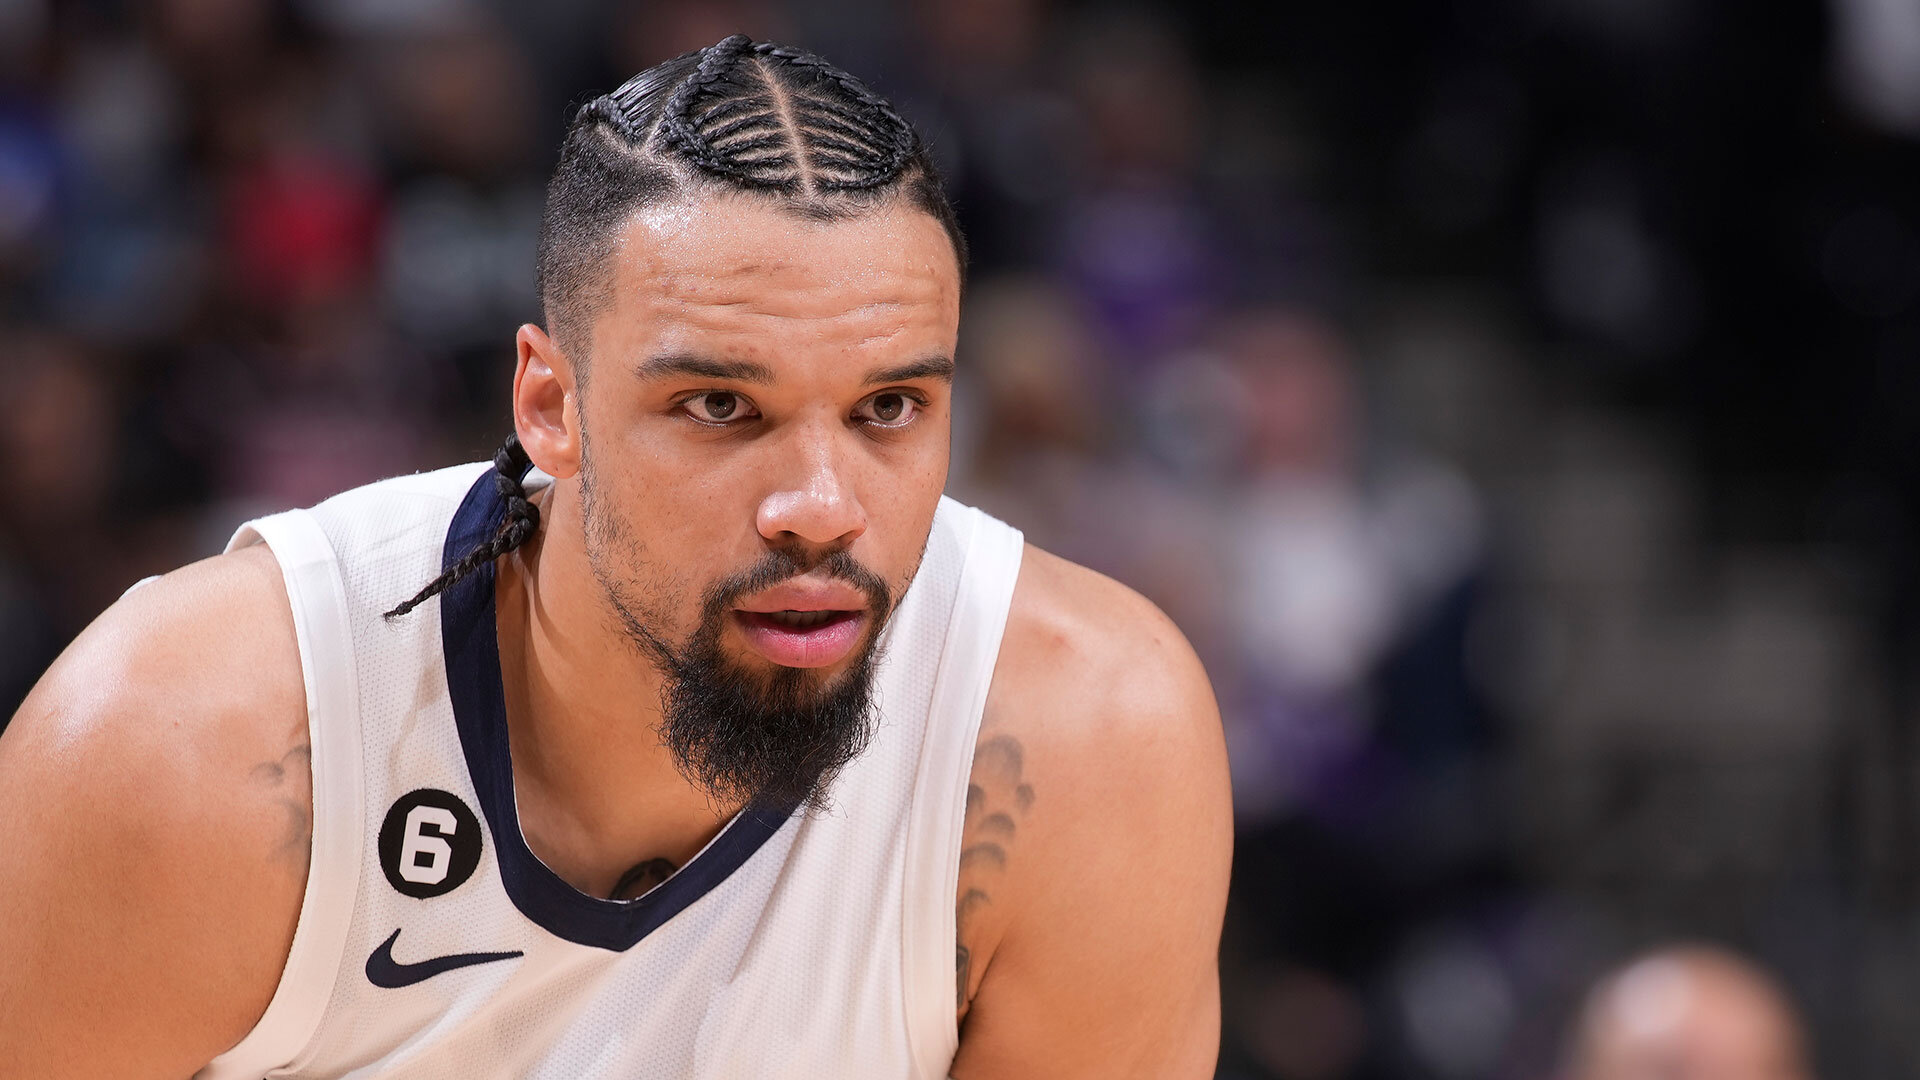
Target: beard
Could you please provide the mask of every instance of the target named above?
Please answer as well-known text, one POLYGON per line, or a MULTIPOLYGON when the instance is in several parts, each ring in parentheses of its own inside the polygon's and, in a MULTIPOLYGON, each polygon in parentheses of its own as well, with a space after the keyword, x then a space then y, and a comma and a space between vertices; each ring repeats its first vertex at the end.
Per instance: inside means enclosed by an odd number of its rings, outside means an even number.
POLYGON ((583 469, 583 507, 589 564, 626 636, 663 674, 659 735, 683 776, 723 806, 796 807, 811 812, 826 809, 826 792, 841 769, 866 749, 877 720, 871 687, 878 661, 880 630, 892 608, 892 598, 883 580, 843 550, 809 554, 790 548, 770 550, 754 564, 706 588, 699 623, 687 640, 675 645, 656 630, 661 620, 647 616, 639 598, 643 591, 614 573, 613 549, 627 553, 626 566, 636 565, 642 547, 624 523, 597 506, 583 469), (740 663, 721 646, 730 613, 740 598, 816 569, 852 585, 868 597, 866 638, 845 670, 831 677, 814 670, 775 666, 770 673, 740 663))
POLYGON ((655 635, 630 633, 667 677, 663 691, 661 737, 685 776, 724 803, 744 802, 823 809, 825 791, 838 771, 865 750, 875 725, 872 685, 878 650, 878 632, 890 606, 885 584, 844 552, 831 553, 816 564, 868 594, 870 626, 850 666, 836 677, 824 677, 812 670, 776 666, 770 673, 751 670, 729 657, 719 644, 726 619, 738 598, 814 569, 787 551, 777 551, 708 590, 699 627, 682 648, 670 648, 655 635))

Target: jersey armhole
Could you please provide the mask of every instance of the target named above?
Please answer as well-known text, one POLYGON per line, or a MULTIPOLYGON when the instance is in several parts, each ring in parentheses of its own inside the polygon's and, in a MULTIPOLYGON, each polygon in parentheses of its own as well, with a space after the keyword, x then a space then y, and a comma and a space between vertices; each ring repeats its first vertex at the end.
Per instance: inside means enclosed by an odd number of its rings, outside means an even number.
POLYGON ((317 522, 305 510, 293 510, 242 525, 226 548, 230 551, 265 542, 280 565, 293 616, 303 674, 311 750, 313 830, 307 882, 289 956, 269 1005, 251 1032, 195 1075, 195 1080, 254 1080, 295 1063, 308 1047, 324 1016, 336 981, 355 904, 363 855, 364 783, 357 679, 346 595, 331 544, 317 522))
POLYGON ((1003 636, 1024 547, 1023 534, 976 509, 964 508, 958 527, 966 532, 959 585, 931 698, 928 725, 918 767, 906 846, 903 925, 903 985, 909 1046, 919 1078, 946 1080, 959 1046, 955 996, 957 930, 955 904, 966 796, 974 748, 1003 636))

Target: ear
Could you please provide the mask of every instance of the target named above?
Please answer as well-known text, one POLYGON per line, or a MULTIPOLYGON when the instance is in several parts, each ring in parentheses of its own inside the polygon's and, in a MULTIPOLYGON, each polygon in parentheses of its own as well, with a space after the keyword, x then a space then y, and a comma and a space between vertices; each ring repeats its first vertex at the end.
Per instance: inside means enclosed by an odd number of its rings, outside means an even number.
POLYGON ((578 472, 581 460, 580 418, 576 374, 564 352, 539 326, 528 322, 516 332, 517 362, 512 394, 513 417, 519 441, 536 467, 556 478, 571 477, 578 472))

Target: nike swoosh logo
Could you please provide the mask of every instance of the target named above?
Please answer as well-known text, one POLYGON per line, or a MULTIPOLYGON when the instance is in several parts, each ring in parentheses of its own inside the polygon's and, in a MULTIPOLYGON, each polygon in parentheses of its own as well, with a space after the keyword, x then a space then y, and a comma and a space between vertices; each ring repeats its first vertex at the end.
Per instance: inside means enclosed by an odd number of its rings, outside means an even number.
POLYGON ((415 963, 398 963, 392 957, 392 947, 400 932, 398 928, 366 959, 365 972, 370 983, 380 988, 399 988, 415 984, 440 974, 463 967, 489 963, 521 957, 522 951, 455 954, 438 957, 415 963))

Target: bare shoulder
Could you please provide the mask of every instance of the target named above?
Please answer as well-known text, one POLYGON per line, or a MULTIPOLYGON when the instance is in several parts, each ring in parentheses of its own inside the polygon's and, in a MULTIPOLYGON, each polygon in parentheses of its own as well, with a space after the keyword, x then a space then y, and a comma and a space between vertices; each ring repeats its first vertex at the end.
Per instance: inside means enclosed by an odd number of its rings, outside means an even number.
POLYGON ((12 766, 17 758, 54 756, 102 783, 114 778, 182 787, 168 796, 188 795, 203 773, 284 745, 289 730, 306 725, 304 686, 290 609, 276 560, 263 544, 189 565, 134 589, 95 620, 56 660, 23 703, 0 746, 0 766, 12 766))
POLYGON ((1035 729, 1035 735, 1091 744, 1081 748, 1097 754, 1132 756, 1144 749, 1131 740, 1113 737, 1125 733, 1156 743, 1192 740, 1210 744, 1218 741, 1218 723, 1206 674, 1182 632, 1151 601, 1111 578, 1029 545, 1026 549, 995 677, 996 688, 1016 694, 1005 701, 1003 711, 1025 712, 1022 702, 1042 698, 1069 708, 1036 710, 1061 721, 1035 729))
POLYGON ((311 807, 304 684, 292 617, 277 563, 268 549, 258 546, 191 565, 136 589, 95 620, 46 672, 0 740, 0 881, 0 954, 0 1043, 32 1075, 186 1076, 236 1042, 262 1014, 284 964, 305 886, 311 807), (87 1036, 112 1029, 112 1040, 87 1036))
POLYGON ((1161 813, 1184 810, 1208 820, 1227 805, 1224 747, 1217 706, 1205 671, 1179 628, 1148 599, 1111 578, 1030 546, 1026 549, 983 723, 982 747, 997 738, 1019 741, 1057 800, 1064 800, 1081 815, 1097 813, 1114 823, 1141 813, 1143 795, 1162 800, 1161 813), (1177 806, 1163 801, 1176 795, 1184 796, 1177 806))
POLYGON ((975 754, 957 896, 963 1040, 954 1075, 967 1079, 1019 1074, 1044 1058, 1048 1076, 1210 1076, 1217 1042, 1217 948, 1231 846, 1231 811, 1220 717, 1204 670, 1180 630, 1148 600, 1112 579, 1029 546, 1025 553, 975 754))

